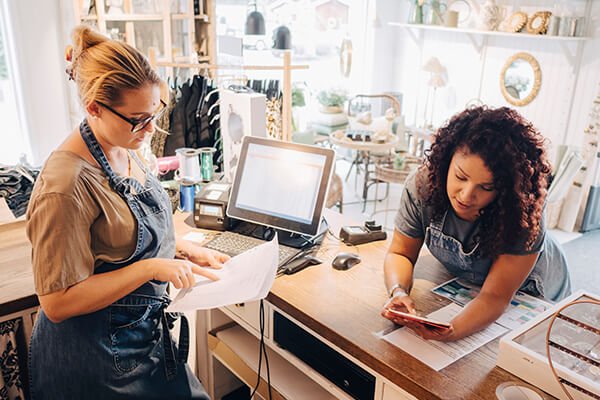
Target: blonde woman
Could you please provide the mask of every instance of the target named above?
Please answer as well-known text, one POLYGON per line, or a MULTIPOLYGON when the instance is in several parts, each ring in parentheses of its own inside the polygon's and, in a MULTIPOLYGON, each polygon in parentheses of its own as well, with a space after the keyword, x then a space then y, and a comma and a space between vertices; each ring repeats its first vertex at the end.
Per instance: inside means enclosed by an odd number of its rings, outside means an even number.
POLYGON ((182 336, 176 348, 167 327, 172 321, 164 310, 170 300, 165 291, 169 281, 177 288, 189 288, 195 283, 194 274, 216 279, 205 267, 220 268, 227 256, 175 239, 169 199, 159 183, 136 154, 145 137, 154 131, 154 122, 164 110, 165 105, 159 96, 160 78, 138 51, 124 43, 110 40, 86 27, 80 25, 73 33, 74 46, 66 57, 72 63, 68 71, 76 86, 87 117, 49 157, 35 185, 28 211, 27 233, 32 244, 32 257, 35 285, 41 308, 32 336, 30 354, 31 397, 35 399, 182 398, 207 399, 207 393, 185 362, 187 355, 186 327, 182 324, 182 336), (174 259, 176 251, 184 255, 183 259, 174 259))

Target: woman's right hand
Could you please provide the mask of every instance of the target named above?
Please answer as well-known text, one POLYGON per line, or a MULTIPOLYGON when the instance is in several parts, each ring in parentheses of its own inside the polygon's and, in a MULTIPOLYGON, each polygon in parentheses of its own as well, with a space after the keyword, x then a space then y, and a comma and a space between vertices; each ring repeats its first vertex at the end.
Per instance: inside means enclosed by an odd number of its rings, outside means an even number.
POLYGON ((216 275, 204 268, 190 261, 181 259, 163 259, 156 258, 149 260, 150 264, 151 279, 166 282, 171 282, 175 288, 179 289, 192 287, 196 284, 195 274, 203 276, 215 281, 219 279, 216 275))
POLYGON ((407 321, 399 318, 388 310, 389 308, 393 308, 400 311, 416 315, 416 311, 414 302, 412 298, 408 295, 403 293, 401 295, 400 293, 390 298, 386 303, 385 303, 381 312, 382 316, 398 324, 405 325, 407 321))

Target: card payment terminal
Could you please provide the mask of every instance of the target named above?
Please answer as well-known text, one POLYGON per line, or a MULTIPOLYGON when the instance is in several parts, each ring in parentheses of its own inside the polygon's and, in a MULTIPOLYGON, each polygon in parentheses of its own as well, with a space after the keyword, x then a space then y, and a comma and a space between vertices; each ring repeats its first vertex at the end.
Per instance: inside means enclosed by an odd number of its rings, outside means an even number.
POLYGON ((201 228, 222 231, 228 230, 232 225, 232 221, 226 214, 227 205, 229 197, 230 183, 212 182, 203 187, 200 192, 196 194, 194 201, 194 222, 197 228, 201 228))

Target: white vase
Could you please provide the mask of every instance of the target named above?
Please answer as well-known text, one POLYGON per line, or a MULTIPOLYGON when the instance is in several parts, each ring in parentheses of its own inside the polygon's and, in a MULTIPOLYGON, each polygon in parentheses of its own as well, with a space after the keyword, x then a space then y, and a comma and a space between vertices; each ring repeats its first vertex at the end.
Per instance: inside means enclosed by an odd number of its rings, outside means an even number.
POLYGON ((494 0, 486 0, 484 4, 480 8, 478 18, 478 29, 492 31, 497 30, 504 17, 504 9, 496 4, 494 0))

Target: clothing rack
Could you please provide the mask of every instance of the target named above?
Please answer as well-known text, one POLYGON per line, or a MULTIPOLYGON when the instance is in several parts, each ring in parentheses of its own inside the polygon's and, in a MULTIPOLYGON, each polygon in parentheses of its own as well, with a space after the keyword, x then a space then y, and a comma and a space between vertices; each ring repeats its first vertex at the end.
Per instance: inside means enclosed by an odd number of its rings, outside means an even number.
POLYGON ((192 69, 206 70, 231 69, 265 71, 283 71, 282 106, 282 139, 285 141, 291 141, 292 135, 292 92, 291 71, 308 69, 309 65, 291 65, 291 51, 287 50, 283 51, 283 65, 222 65, 203 63, 184 63, 162 62, 157 60, 157 50, 154 48, 149 48, 149 61, 153 67, 189 68, 192 69))

